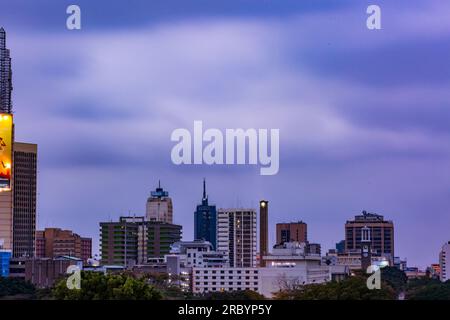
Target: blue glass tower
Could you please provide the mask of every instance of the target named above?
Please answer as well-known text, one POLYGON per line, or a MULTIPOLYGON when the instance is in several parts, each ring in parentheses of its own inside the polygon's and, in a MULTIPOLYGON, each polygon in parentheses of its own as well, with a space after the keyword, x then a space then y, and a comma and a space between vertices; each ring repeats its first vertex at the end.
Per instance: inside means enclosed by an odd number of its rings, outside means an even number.
POLYGON ((203 183, 203 193, 202 204, 198 205, 194 214, 194 236, 196 240, 205 240, 210 242, 215 250, 216 249, 217 219, 216 205, 209 205, 208 200, 206 193, 206 183, 204 178, 203 183))
POLYGON ((9 275, 9 271, 11 255, 11 251, 9 250, 4 250, 0 249, 0 277, 8 277, 9 275))

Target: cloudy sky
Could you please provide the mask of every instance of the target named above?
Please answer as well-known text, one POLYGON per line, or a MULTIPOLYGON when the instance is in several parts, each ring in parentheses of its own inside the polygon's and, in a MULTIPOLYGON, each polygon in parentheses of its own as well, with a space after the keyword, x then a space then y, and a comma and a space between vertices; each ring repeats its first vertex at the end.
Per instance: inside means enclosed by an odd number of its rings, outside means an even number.
POLYGON ((423 267, 437 261, 440 246, 450 239, 450 80, 450 1, 365 1, 269 0, 209 1, 205 0, 125 1, 0 0, 0 25, 5 27, 13 61, 14 105, 17 140, 37 143, 39 147, 38 227, 68 227, 83 235, 93 237, 97 252, 99 223, 127 214, 144 214, 146 197, 160 179, 173 198, 175 222, 183 225, 184 240, 193 238, 193 211, 201 198, 202 178, 206 176, 210 200, 219 207, 255 207, 261 197, 270 200, 271 246, 274 240, 275 223, 302 220, 308 223, 310 241, 321 243, 326 250, 344 237, 344 222, 364 210, 378 213, 395 222, 396 255, 408 259, 409 264, 423 267), (260 176, 256 166, 174 166, 170 158, 172 131, 177 128, 193 129, 193 120, 202 120, 205 128, 280 128, 280 172, 274 176, 260 176), (66 30, 67 5, 77 3, 82 9, 82 31, 66 30), (374 3, 380 5, 382 12, 382 30, 367 30, 366 25, 366 7, 374 3))

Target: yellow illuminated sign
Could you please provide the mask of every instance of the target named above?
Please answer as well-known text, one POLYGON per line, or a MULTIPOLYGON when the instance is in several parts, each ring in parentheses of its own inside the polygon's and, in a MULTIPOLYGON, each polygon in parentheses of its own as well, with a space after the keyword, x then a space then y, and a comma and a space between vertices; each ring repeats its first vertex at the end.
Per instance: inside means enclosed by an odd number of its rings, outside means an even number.
POLYGON ((0 192, 5 191, 11 190, 11 179, 12 157, 12 138, 13 118, 11 114, 5 114, 0 113, 0 192))

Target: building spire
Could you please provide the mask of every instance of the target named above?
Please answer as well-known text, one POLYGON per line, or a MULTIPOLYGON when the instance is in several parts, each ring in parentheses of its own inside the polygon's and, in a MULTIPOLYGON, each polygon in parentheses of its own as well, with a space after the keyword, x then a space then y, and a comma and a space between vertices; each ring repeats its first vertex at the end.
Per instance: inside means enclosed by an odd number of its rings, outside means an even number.
POLYGON ((203 199, 206 199, 207 198, 206 193, 206 180, 204 177, 203 182, 203 199))

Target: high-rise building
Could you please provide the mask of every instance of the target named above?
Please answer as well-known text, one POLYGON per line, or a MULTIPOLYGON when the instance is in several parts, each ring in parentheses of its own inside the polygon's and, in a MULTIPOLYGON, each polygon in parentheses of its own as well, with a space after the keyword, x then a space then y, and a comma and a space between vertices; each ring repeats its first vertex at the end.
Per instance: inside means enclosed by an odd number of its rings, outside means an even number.
POLYGON ((245 267, 256 267, 256 245, 257 241, 256 232, 256 211, 253 209, 218 209, 217 251, 227 252, 230 267, 234 267, 238 268, 245 267))
MULTIPOLYGON (((260 257, 262 257, 268 254, 268 220, 268 201, 264 200, 261 200, 259 204, 261 205, 259 206, 260 212, 260 241, 259 245, 260 257)), ((260 259, 260 266, 263 267, 265 266, 265 261, 264 259, 260 259)))
POLYGON ((208 197, 206 193, 206 182, 204 179, 203 184, 203 193, 202 204, 198 205, 194 214, 194 238, 197 240, 204 240, 210 242, 213 247, 213 251, 216 247, 217 229, 217 214, 215 205, 209 205, 208 201, 208 197))
POLYGON ((70 230, 63 230, 59 228, 47 228, 44 230, 40 230, 36 231, 36 252, 35 254, 36 258, 55 258, 61 256, 71 256, 80 259, 85 263, 92 255, 92 238, 82 237, 70 230))
POLYGON ((120 265, 127 266, 136 264, 138 257, 138 242, 139 224, 144 221, 144 217, 120 217, 119 222, 104 222, 100 223, 100 243, 101 263, 108 265, 120 265))
POLYGON ((10 53, 6 46, 6 33, 4 29, 0 27, 0 113, 6 113, 10 114, 12 110, 11 94, 12 90, 12 73, 10 53))
POLYGON ((450 241, 445 244, 444 244, 442 248, 439 256, 440 274, 440 280, 443 282, 450 280, 450 241))
POLYGON ((150 196, 147 200, 146 209, 146 219, 150 221, 158 221, 168 223, 173 223, 173 210, 172 199, 169 197, 169 193, 161 188, 160 181, 156 190, 151 192, 150 196))
POLYGON ((276 238, 277 244, 282 244, 286 242, 292 242, 307 243, 307 224, 301 221, 298 222, 284 223, 277 223, 276 228, 276 238))
POLYGON ((26 257, 33 257, 34 253, 36 217, 36 187, 37 165, 37 144, 14 142, 14 129, 11 98, 12 84, 12 73, 10 53, 6 46, 6 34, 4 29, 0 27, 0 239, 5 249, 12 250, 13 258, 26 257))
POLYGON ((345 249, 346 253, 359 253, 361 249, 362 228, 367 227, 370 229, 371 241, 371 255, 374 257, 385 257, 393 266, 394 250, 394 226, 392 221, 384 220, 383 216, 374 213, 370 213, 363 211, 361 215, 357 215, 354 220, 347 221, 345 225, 345 249))
POLYGON ((12 74, 10 52, 6 45, 6 34, 4 29, 0 27, 0 242, 2 242, 4 250, 12 250, 13 244, 13 215, 12 211, 13 205, 13 201, 11 188, 12 180, 12 155, 13 131, 13 124, 11 96, 12 86, 12 74))
POLYGON ((37 144, 14 142, 13 147, 13 215, 13 257, 33 257, 35 250, 36 216, 37 171, 37 144))
POLYGON ((120 217, 119 222, 104 222, 100 223, 100 247, 102 264, 113 265, 121 265, 127 267, 131 267, 137 264, 146 264, 149 259, 163 257, 170 252, 170 246, 174 243, 181 240, 181 226, 158 221, 146 221, 144 217, 120 217))

